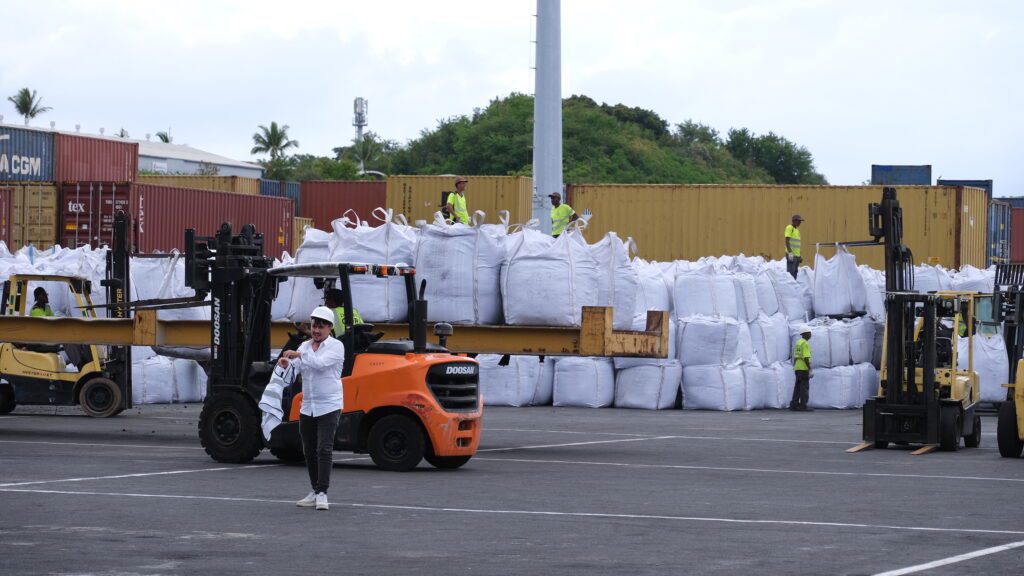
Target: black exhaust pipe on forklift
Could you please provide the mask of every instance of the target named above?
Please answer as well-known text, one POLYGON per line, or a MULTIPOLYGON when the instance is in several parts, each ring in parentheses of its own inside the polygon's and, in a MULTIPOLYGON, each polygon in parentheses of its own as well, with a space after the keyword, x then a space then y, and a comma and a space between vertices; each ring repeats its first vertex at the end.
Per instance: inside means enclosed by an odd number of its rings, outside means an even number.
POLYGON ((422 280, 420 286, 418 297, 415 301, 415 305, 412 307, 410 320, 413 331, 412 337, 413 341, 414 352, 418 354, 425 353, 427 348, 427 310, 428 304, 425 298, 425 292, 426 280, 422 280))

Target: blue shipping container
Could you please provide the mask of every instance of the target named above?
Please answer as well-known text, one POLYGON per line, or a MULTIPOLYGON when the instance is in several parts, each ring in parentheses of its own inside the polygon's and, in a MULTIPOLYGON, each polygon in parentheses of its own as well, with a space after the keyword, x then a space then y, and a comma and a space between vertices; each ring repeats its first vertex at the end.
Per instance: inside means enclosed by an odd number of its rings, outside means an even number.
POLYGON ((52 182, 54 178, 54 133, 46 131, 5 126, 0 126, 0 182, 52 182))
POLYGON ((280 196, 280 182, 275 180, 268 180, 260 179, 260 196, 267 196, 276 197, 280 196))
POLYGON ((871 170, 871 185, 931 185, 931 165, 872 165, 871 170))
POLYGON ((1009 203, 993 200, 989 206, 988 231, 987 260, 988 265, 1010 262, 1010 258, 1012 229, 1011 224, 1011 207, 1009 203))
POLYGON ((281 196, 289 198, 293 200, 296 215, 301 214, 301 185, 299 182, 281 181, 281 196))
POLYGON ((1010 204, 1012 208, 1024 208, 1024 197, 1002 197, 995 200, 1010 204))
POLYGON ((981 188, 986 190, 987 196, 989 199, 993 199, 993 180, 965 180, 939 179, 936 185, 955 186, 964 186, 981 188))

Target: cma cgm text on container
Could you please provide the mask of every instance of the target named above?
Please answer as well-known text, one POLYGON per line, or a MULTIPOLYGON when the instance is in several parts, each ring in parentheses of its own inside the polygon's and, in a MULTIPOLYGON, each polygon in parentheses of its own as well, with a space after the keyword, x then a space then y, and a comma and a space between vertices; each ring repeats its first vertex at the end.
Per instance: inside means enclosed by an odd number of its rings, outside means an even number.
POLYGON ((35 129, 0 126, 0 182, 50 182, 54 180, 54 133, 35 129))

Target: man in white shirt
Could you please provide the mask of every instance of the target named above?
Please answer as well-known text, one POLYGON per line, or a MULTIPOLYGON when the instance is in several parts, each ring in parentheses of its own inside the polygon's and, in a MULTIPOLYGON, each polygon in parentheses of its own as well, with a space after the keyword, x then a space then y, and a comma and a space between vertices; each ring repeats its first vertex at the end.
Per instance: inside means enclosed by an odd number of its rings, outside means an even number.
POLYGON ((318 510, 328 510, 327 492, 333 463, 332 459, 335 435, 343 405, 342 375, 345 355, 344 346, 340 341, 330 336, 335 316, 334 311, 321 305, 311 312, 311 339, 305 341, 295 350, 285 351, 278 363, 286 369, 290 364, 302 378, 302 401, 300 411, 300 434, 312 491, 296 505, 303 507, 314 507, 318 510))

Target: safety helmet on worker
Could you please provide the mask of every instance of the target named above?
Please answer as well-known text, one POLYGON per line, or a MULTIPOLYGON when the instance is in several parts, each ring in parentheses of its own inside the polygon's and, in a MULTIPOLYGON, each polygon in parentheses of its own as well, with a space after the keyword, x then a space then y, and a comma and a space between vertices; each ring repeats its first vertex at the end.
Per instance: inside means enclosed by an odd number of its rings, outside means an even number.
POLYGON ((334 325, 335 315, 331 309, 325 306, 318 306, 311 312, 310 317, 311 320, 318 319, 328 323, 332 326, 334 325))

